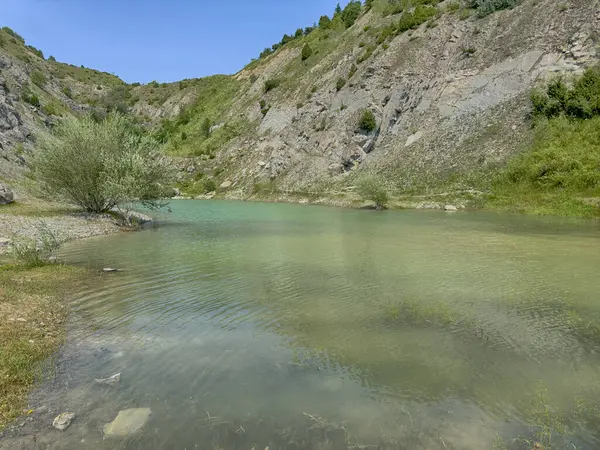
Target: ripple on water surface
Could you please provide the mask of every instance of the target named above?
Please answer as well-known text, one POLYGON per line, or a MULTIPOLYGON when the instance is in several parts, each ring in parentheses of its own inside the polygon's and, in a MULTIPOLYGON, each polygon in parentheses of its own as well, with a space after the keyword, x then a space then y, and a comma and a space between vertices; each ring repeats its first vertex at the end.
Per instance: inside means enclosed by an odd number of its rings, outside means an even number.
MULTIPOLYGON (((600 233, 596 225, 483 214, 446 214, 435 212, 371 212, 291 205, 247 204, 208 201, 173 203, 173 211, 157 227, 138 233, 96 238, 70 244, 62 256, 68 262, 95 267, 121 267, 123 272, 98 275, 80 288, 74 303, 75 315, 89 333, 90 348, 106 348, 101 356, 90 357, 84 351, 72 364, 78 367, 78 388, 66 396, 66 403, 83 411, 86 418, 73 424, 73 434, 60 437, 60 448, 78 448, 68 436, 84 436, 100 448, 240 448, 346 448, 355 445, 381 445, 388 448, 490 448, 498 433, 510 444, 519 433, 529 437, 535 431, 532 404, 539 381, 549 389, 552 406, 569 420, 575 397, 597 400, 599 392, 598 340, 600 276, 600 233), (97 429, 114 418, 118 411, 132 407, 151 407, 151 420, 132 442, 102 441, 97 429), (100 389, 88 380, 122 371, 124 379, 117 389, 100 389)), ((564 442, 583 448, 598 448, 600 441, 585 423, 564 442)))

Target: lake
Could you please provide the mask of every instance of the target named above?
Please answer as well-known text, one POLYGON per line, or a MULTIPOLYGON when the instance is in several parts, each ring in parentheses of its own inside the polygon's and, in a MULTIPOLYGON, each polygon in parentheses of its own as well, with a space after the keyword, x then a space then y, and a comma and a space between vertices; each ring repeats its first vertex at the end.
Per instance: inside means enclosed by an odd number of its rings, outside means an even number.
POLYGON ((69 429, 46 438, 48 448, 188 449, 367 448, 437 449, 533 448, 535 441, 552 448, 600 449, 600 224, 481 213, 426 211, 364 211, 301 205, 200 201, 180 201, 171 203, 172 213, 159 213, 157 224, 139 233, 125 233, 70 243, 59 256, 68 263, 94 268, 115 267, 124 271, 97 275, 73 290, 74 351, 65 370, 72 380, 61 402, 78 416, 69 429), (151 408, 152 414, 143 429, 126 438, 102 438, 102 427, 127 408, 151 408), (121 382, 113 388, 93 381, 121 372, 121 382))

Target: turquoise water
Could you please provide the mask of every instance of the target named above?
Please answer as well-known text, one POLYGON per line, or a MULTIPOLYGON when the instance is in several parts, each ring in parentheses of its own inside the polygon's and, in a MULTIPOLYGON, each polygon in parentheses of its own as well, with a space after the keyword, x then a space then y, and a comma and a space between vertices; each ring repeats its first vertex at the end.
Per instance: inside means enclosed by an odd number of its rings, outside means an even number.
POLYGON ((172 214, 160 213, 158 224, 144 231, 91 239, 69 244, 61 256, 66 262, 95 268, 118 267, 123 272, 97 275, 75 292, 73 310, 77 328, 86 330, 78 356, 72 360, 74 381, 63 402, 79 416, 66 432, 52 439, 54 448, 85 448, 171 449, 211 448, 335 448, 486 449, 502 436, 508 448, 528 448, 545 437, 542 416, 551 417, 553 448, 600 449, 599 414, 594 409, 600 402, 600 234, 599 224, 476 213, 358 211, 311 206, 204 201, 172 202, 172 214), (100 429, 123 408, 150 407, 153 415, 143 429, 127 439, 103 438, 100 429), (122 372, 122 382, 115 388, 101 387, 92 380, 122 372), (569 428, 568 436, 556 434, 559 428, 569 428))

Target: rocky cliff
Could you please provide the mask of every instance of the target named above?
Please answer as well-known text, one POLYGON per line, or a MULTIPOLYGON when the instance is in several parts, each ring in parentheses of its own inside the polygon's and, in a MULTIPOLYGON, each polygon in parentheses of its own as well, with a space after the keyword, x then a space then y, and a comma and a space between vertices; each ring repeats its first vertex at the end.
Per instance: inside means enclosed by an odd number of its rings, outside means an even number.
MULTIPOLYGON (((524 148, 532 136, 529 95, 534 85, 557 74, 574 75, 599 62, 600 3, 596 0, 523 0, 514 7, 483 16, 459 1, 418 2, 428 19, 402 27, 411 8, 387 12, 384 7, 394 1, 376 0, 370 10, 364 9, 352 27, 319 27, 278 47, 275 52, 257 59, 234 76, 127 87, 126 100, 138 119, 156 131, 182 169, 183 190, 199 191, 198 185, 209 179, 231 196, 249 196, 261 185, 268 185, 280 191, 303 191, 344 190, 356 173, 373 172, 383 175, 393 192, 413 192, 427 189, 439 180, 476 171, 493 170, 524 148), (366 110, 375 116, 375 127, 367 131, 358 125, 366 110), (313 53, 304 59, 301 52, 308 45, 313 53)), ((0 153, 12 163, 10 170, 24 162, 18 142, 29 143, 31 131, 53 120, 42 108, 23 103, 21 92, 31 84, 32 70, 40 70, 48 76, 42 95, 56 99, 71 113, 97 106, 97 99, 121 81, 106 77, 102 83, 77 80, 69 76, 59 80, 51 69, 54 64, 31 55, 28 63, 0 47, 0 153), (67 83, 76 94, 79 103, 63 94, 67 83), (15 87, 3 90, 2 81, 15 87)), ((8 177, 6 165, 0 176, 8 177)))

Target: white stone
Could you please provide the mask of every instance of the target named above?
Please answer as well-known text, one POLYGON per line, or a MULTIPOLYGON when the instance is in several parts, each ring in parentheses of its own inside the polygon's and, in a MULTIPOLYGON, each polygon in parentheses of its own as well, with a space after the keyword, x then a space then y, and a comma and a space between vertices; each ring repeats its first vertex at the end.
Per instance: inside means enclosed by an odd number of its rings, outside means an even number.
POLYGON ((458 211, 458 208, 456 206, 452 205, 445 205, 444 210, 449 212, 453 212, 458 211))
POLYGON ((66 412, 62 413, 55 418, 52 424, 54 428, 58 429, 59 431, 63 431, 67 429, 68 428, 75 417, 75 414, 66 412))
POLYGON ((228 188, 232 186, 232 182, 230 181, 223 181, 225 182, 221 183, 220 188, 224 188, 222 189, 228 188))
POLYGON ((423 132, 421 131, 417 131, 417 132, 410 136, 408 138, 405 144, 405 147, 407 147, 411 145, 419 140, 423 137, 423 132))
POLYGON ((106 385, 113 386, 117 385, 120 381, 121 376, 121 372, 111 376, 107 378, 99 379, 94 379, 97 383, 106 385))
POLYGON ((115 419, 111 422, 104 425, 103 432, 105 436, 120 437, 128 436, 135 433, 141 429, 147 422, 151 413, 150 408, 134 408, 120 411, 115 419))

